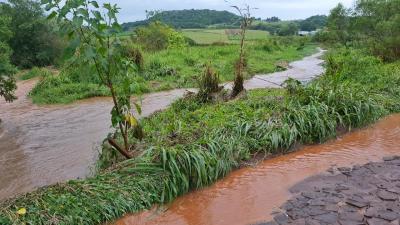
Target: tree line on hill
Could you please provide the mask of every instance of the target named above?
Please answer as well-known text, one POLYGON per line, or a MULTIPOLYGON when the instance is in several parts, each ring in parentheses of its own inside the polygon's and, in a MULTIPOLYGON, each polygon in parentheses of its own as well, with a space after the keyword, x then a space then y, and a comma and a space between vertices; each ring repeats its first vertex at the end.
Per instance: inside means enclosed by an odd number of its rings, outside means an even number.
MULTIPOLYGON (((152 11, 147 12, 148 19, 141 21, 125 23, 122 25, 124 30, 127 31, 133 30, 138 27, 147 25, 152 22, 159 21, 175 28, 180 29, 184 29, 218 28, 238 28, 240 25, 240 17, 233 13, 227 11, 205 10, 193 10, 152 11)), ((324 27, 326 24, 327 17, 323 15, 316 15, 303 20, 283 21, 279 18, 274 16, 266 19, 265 20, 253 18, 255 22, 250 28, 251 29, 268 31, 273 34, 282 35, 295 35, 299 30, 308 31, 312 31, 324 27)))
POLYGON ((175 28, 183 29, 192 28, 206 28, 212 25, 229 26, 239 26, 240 22, 240 17, 230 12, 226 11, 219 11, 206 9, 200 10, 196 10, 193 9, 189 10, 183 10, 161 11, 160 12, 154 11, 150 11, 147 13, 148 19, 141 21, 125 23, 122 26, 125 31, 133 29, 137 27, 150 24, 152 22, 159 21, 175 28))
POLYGON ((366 50, 386 61, 392 61, 400 58, 400 0, 358 0, 353 8, 345 8, 342 4, 338 4, 335 8, 331 10, 327 23, 327 27, 315 35, 315 40, 332 44, 339 44, 348 47, 352 47, 361 48, 366 50))

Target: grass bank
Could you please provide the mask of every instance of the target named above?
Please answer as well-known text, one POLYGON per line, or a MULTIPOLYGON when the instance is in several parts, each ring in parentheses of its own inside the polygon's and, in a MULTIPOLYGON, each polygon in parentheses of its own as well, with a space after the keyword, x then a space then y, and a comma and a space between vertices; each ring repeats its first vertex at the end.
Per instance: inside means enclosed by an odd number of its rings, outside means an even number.
MULTIPOLYGON (((221 45, 193 46, 181 49, 169 49, 154 53, 148 52, 144 52, 144 65, 143 70, 135 74, 130 74, 129 78, 132 84, 130 88, 133 94, 140 94, 177 88, 197 87, 199 77, 203 70, 205 64, 210 63, 216 70, 219 74, 221 81, 231 81, 234 77, 234 66, 238 56, 239 46, 236 44, 223 44, 221 45)), ((95 72, 88 69, 86 65, 67 65, 59 75, 53 76, 42 76, 41 80, 36 87, 32 90, 31 95, 34 103, 39 104, 69 103, 84 98, 96 96, 105 96, 109 95, 105 88, 98 85, 100 83, 95 75, 95 72)), ((294 38, 282 38, 259 41, 249 42, 247 50, 247 64, 246 75, 248 79, 255 74, 275 72, 277 69, 277 63, 283 61, 292 61, 300 59, 315 52, 315 45, 305 42, 305 39, 293 37, 294 38)))
MULTIPOLYGON (((238 32, 241 30, 235 29, 186 29, 182 31, 185 36, 193 40, 198 44, 203 45, 217 43, 238 43, 239 37, 238 32)), ((269 33, 265 31, 255 30, 248 30, 246 40, 249 41, 262 40, 266 40, 270 38, 269 33)))
MULTIPOLYGON (((286 90, 267 89, 250 91, 245 97, 233 101, 215 104, 202 104, 190 98, 177 101, 167 110, 156 114, 141 121, 147 136, 143 141, 133 140, 143 152, 139 158, 117 163, 109 169, 99 173, 93 178, 48 187, 3 203, 0 207, 0 224, 97 224, 115 219, 126 213, 136 212, 149 208, 154 204, 167 202, 189 191, 210 185, 258 153, 272 155, 285 153, 296 143, 319 143, 335 136, 338 128, 350 129, 368 124, 390 113, 400 111, 399 101, 400 97, 400 63, 384 64, 374 57, 367 56, 359 52, 346 50, 327 56, 327 75, 303 87, 294 81, 289 82, 286 90)), ((105 147, 102 156, 103 167, 117 160, 105 147)))

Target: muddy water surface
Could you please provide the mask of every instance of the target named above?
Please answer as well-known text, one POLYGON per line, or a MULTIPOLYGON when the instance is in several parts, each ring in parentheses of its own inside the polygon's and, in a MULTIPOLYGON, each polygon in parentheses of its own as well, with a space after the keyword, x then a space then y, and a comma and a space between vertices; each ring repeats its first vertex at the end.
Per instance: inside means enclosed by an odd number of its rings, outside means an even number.
MULTIPOLYGON (((33 105, 27 95, 37 81, 31 80, 19 82, 17 92, 18 100, 12 103, 6 103, 0 98, 0 117, 3 121, 0 125, 0 200, 44 186, 73 179, 80 178, 90 175, 92 167, 95 161, 100 143, 110 131, 110 112, 112 103, 110 98, 95 98, 68 105, 42 106, 33 105)), ((287 71, 264 75, 258 75, 244 84, 247 89, 270 87, 277 87, 290 76, 303 81, 308 81, 324 72, 320 64, 324 61, 318 58, 322 55, 321 49, 318 53, 290 64, 291 68, 287 71)), ((143 96, 143 116, 147 116, 154 112, 165 108, 176 99, 183 96, 186 90, 176 90, 151 94, 143 96)), ((228 89, 230 84, 225 85, 228 89)))
POLYGON ((371 161, 379 161, 385 156, 400 155, 400 113, 386 118, 371 127, 350 133, 330 142, 324 144, 306 147, 294 153, 267 160, 253 168, 246 168, 235 171, 227 177, 209 188, 194 192, 177 199, 162 212, 158 209, 135 215, 127 216, 116 222, 115 225, 156 225, 160 224, 175 225, 245 225, 272 219, 270 214, 290 198, 289 188, 308 177, 325 171, 329 168, 361 164, 371 161))

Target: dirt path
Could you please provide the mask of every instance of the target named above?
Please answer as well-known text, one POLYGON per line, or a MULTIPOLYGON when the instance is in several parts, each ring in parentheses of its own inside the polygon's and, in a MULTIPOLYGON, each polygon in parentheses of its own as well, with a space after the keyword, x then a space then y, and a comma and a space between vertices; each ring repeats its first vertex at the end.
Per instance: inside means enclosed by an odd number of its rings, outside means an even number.
MULTIPOLYGON (((92 168, 98 154, 97 153, 102 140, 110 131, 110 112, 112 103, 110 98, 94 98, 77 102, 69 105, 35 106, 26 96, 35 84, 36 80, 19 81, 17 93, 18 100, 10 104, 0 101, 0 117, 3 121, 0 126, 0 200, 44 186, 73 179, 86 177, 91 174, 92 168)), ((318 53, 290 64, 291 70, 265 75, 258 75, 245 83, 245 88, 250 89, 276 87, 290 76, 305 82, 323 73, 322 60, 318 58, 324 53, 320 49, 318 53)), ((143 112, 142 116, 147 116, 157 111, 164 109, 176 99, 181 97, 186 93, 186 89, 175 90, 144 95, 142 104, 143 112)))

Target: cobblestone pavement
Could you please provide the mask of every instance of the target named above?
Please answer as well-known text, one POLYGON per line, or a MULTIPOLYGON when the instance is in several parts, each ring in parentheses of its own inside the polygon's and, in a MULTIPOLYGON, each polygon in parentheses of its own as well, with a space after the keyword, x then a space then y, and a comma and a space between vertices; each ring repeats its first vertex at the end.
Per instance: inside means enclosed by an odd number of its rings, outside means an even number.
POLYGON ((348 225, 399 225, 400 215, 400 156, 384 158, 384 162, 372 162, 362 166, 355 166, 352 168, 332 168, 328 170, 328 174, 322 174, 307 179, 291 188, 290 190, 295 196, 285 203, 281 208, 279 212, 275 212, 273 221, 260 223, 256 225, 280 225, 284 224, 307 225, 321 224, 348 225))

